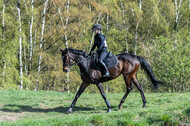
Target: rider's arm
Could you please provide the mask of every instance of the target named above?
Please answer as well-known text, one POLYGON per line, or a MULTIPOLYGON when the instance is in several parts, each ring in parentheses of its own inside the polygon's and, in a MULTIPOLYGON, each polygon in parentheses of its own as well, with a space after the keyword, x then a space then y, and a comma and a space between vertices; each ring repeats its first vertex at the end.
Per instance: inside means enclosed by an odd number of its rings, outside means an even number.
POLYGON ((94 43, 90 52, 94 51, 94 50, 96 46, 96 44, 94 43))
POLYGON ((100 45, 96 52, 97 52, 97 53, 103 49, 105 39, 103 35, 98 36, 100 37, 100 45))

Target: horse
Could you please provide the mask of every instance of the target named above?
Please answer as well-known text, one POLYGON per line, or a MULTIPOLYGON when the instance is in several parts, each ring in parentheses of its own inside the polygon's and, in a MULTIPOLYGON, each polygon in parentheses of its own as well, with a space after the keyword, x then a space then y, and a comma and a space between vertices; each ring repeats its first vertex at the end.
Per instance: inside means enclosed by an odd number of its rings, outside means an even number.
POLYGON ((119 104, 118 109, 120 109, 123 107, 122 105, 130 92, 132 89, 132 82, 137 88, 141 94, 142 99, 143 103, 143 107, 146 107, 146 101, 142 86, 139 82, 137 78, 137 72, 140 66, 147 74, 147 75, 150 79, 153 85, 156 90, 158 88, 160 83, 161 83, 155 76, 149 64, 143 57, 127 53, 123 53, 119 54, 116 55, 118 61, 117 65, 112 67, 108 69, 110 74, 110 77, 103 78, 100 70, 96 70, 91 68, 92 64, 92 57, 84 52, 85 51, 69 48, 65 48, 67 49, 60 49, 62 57, 63 63, 63 70, 64 72, 68 72, 70 71, 70 67, 74 65, 78 65, 80 69, 80 74, 82 81, 82 82, 78 91, 75 97, 68 110, 69 113, 71 113, 78 99, 85 89, 91 84, 95 84, 99 90, 107 106, 107 112, 111 112, 111 106, 109 102, 106 97, 103 87, 103 82, 105 82, 116 78, 122 74, 127 88, 125 93, 119 104))

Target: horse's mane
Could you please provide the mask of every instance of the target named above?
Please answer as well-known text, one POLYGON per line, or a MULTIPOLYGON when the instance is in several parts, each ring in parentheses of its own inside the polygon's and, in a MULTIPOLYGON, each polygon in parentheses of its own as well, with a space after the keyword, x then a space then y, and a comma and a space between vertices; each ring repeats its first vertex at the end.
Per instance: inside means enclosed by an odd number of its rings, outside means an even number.
POLYGON ((77 55, 81 55, 85 57, 87 57, 88 53, 87 55, 84 51, 70 48, 68 50, 73 53, 77 55))

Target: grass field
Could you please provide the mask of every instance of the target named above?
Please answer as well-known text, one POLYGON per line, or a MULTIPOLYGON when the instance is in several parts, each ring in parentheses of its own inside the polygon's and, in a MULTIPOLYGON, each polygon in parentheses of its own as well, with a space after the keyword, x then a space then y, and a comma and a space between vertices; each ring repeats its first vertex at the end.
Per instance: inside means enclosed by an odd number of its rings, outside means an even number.
POLYGON ((166 126, 175 125, 190 125, 190 93, 144 93, 147 100, 147 107, 142 109, 142 102, 141 97, 139 93, 130 93, 128 97, 123 105, 123 109, 118 110, 118 105, 124 93, 116 94, 107 94, 107 97, 112 106, 112 113, 106 113, 107 109, 106 105, 100 94, 88 94, 86 93, 82 94, 78 101, 74 110, 72 114, 67 114, 67 110, 73 99, 75 95, 71 93, 51 92, 40 91, 34 92, 35 91, 30 91, 0 90, 0 126, 5 125, 20 126, 24 125, 45 126, 60 126, 64 125, 73 126, 77 125, 82 126, 87 125, 98 126, 105 125, 109 126, 113 126, 120 125, 118 126, 133 125, 141 126, 152 125, 168 125, 166 126))

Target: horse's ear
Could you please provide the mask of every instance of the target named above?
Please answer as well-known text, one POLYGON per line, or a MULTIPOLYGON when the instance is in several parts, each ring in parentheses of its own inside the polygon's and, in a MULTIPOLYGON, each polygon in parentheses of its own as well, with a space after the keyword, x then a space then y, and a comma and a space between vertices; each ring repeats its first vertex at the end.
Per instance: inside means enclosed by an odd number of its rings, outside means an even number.
POLYGON ((63 51, 61 47, 60 49, 61 53, 63 51))

